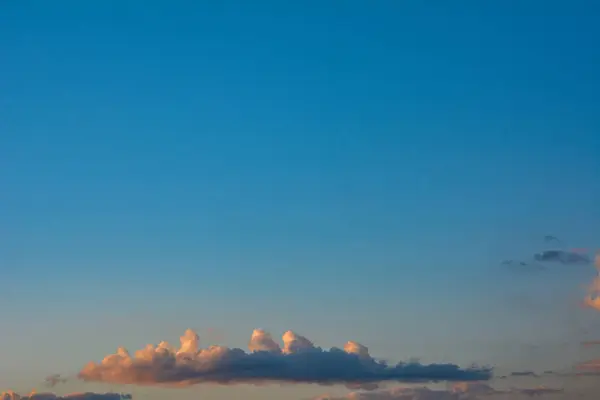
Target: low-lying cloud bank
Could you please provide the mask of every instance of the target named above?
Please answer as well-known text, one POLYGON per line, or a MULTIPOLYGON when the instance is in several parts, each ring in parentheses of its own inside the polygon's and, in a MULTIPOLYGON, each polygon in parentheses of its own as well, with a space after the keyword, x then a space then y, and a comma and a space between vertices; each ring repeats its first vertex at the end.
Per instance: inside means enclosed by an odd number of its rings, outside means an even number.
POLYGON ((478 381, 489 380, 492 376, 491 368, 474 366, 463 368, 453 364, 435 364, 425 365, 414 362, 389 365, 370 356, 367 347, 355 342, 347 342, 343 349, 333 348, 327 351, 315 346, 310 340, 289 330, 283 336, 283 347, 273 340, 270 334, 260 329, 255 329, 249 343, 249 352, 236 348, 215 346, 199 350, 199 336, 189 328, 180 339, 181 345, 178 351, 164 341, 157 346, 149 345, 131 355, 125 348, 119 348, 115 354, 108 355, 99 363, 91 362, 80 371, 78 377, 86 381, 98 381, 125 384, 183 386, 205 383, 231 384, 240 383, 253 383, 260 384, 270 382, 306 383, 329 385, 334 384, 344 384, 356 387, 386 381, 419 382, 446 381, 478 381))
POLYGON ((128 394, 108 393, 93 393, 89 392, 81 393, 74 393, 60 396, 52 393, 38 393, 34 392, 28 395, 20 395, 11 391, 0 393, 0 400, 117 400, 132 399, 132 395, 128 394))
POLYGON ((526 389, 497 390, 484 383, 463 383, 455 384, 452 388, 444 390, 436 390, 425 387, 417 388, 406 388, 402 387, 374 392, 354 392, 342 397, 336 397, 327 395, 319 397, 313 400, 476 400, 487 396, 504 395, 508 395, 512 397, 520 395, 531 397, 549 394, 559 394, 563 393, 563 389, 555 389, 542 387, 526 389))

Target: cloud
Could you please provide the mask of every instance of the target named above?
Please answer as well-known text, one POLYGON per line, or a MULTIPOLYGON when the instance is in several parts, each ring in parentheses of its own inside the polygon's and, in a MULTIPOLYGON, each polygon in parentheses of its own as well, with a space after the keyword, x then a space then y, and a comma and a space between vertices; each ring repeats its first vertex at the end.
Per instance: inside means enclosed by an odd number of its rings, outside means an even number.
POLYGON ((563 393, 563 389, 555 389, 542 387, 525 389, 513 388, 509 390, 497 390, 484 383, 476 382, 463 382, 456 384, 449 389, 441 390, 436 390, 425 387, 415 388, 410 388, 402 387, 370 393, 362 392, 353 392, 341 397, 328 396, 328 395, 318 397, 316 400, 476 400, 487 396, 508 395, 512 398, 516 395, 521 395, 529 397, 563 393))
POLYGON ((547 242, 556 242, 560 244, 564 243, 561 240, 555 236, 551 235, 545 235, 544 237, 544 241, 547 242))
POLYGON ((132 395, 128 394, 108 393, 93 393, 89 392, 75 393, 64 395, 58 395, 51 393, 39 393, 33 392, 28 395, 20 395, 11 391, 0 393, 0 400, 117 400, 132 399, 132 395))
POLYGON ((565 264, 588 264, 590 261, 589 257, 585 254, 577 252, 565 250, 546 250, 541 252, 534 255, 534 260, 541 262, 559 262, 565 264))
POLYGON ((547 394, 556 394, 563 393, 565 389, 560 389, 541 387, 537 387, 539 388, 523 389, 511 389, 511 393, 523 394, 531 397, 544 395, 547 394))
POLYGON ((591 341, 585 341, 581 342, 581 345, 586 347, 600 345, 600 340, 593 340, 591 341))
POLYGON ((580 363, 576 366, 576 370, 581 371, 579 374, 582 372, 588 375, 592 375, 599 374, 600 372, 600 360, 595 359, 597 360, 592 360, 580 363))
POLYGON ((584 299, 584 305, 586 306, 600 311, 600 254, 597 254, 595 258, 595 266, 597 274, 588 289, 586 297, 584 299))
POLYGON ((254 330, 249 343, 249 352, 236 348, 217 346, 199 349, 199 336, 189 328, 180 339, 181 345, 178 351, 164 341, 157 346, 149 345, 131 355, 125 348, 119 348, 115 354, 108 355, 99 363, 91 362, 80 371, 78 377, 86 381, 99 381, 124 384, 182 386, 204 383, 232 384, 239 383, 250 383, 259 384, 270 382, 361 385, 387 381, 418 382, 447 381, 468 381, 489 380, 493 374, 491 368, 474 366, 463 368, 453 364, 434 364, 426 365, 416 362, 400 363, 394 366, 372 358, 367 347, 353 341, 347 342, 343 349, 335 348, 324 350, 316 346, 308 339, 289 330, 283 336, 283 348, 269 334, 261 329, 254 330))
POLYGON ((540 377, 535 372, 531 371, 515 371, 517 372, 512 372, 510 375, 514 377, 525 377, 523 376, 532 377, 540 377))
POLYGON ((521 272, 529 272, 544 271, 548 269, 541 264, 529 262, 521 261, 510 260, 506 260, 501 263, 508 268, 514 271, 521 272))
MULTIPOLYGON (((584 300, 584 305, 597 310, 600 310, 600 254, 597 254, 595 258, 595 266, 597 273, 597 275, 588 289, 588 292, 584 300)), ((582 372, 580 374, 592 375, 595 374, 600 374, 600 360, 594 360, 577 364, 576 369, 582 372)), ((594 345, 599 343, 599 341, 591 341, 587 342, 583 342, 583 345, 594 345)))
POLYGON ((62 377, 60 374, 54 374, 45 378, 45 382, 47 387, 53 387, 61 383, 66 383, 67 379, 62 377))

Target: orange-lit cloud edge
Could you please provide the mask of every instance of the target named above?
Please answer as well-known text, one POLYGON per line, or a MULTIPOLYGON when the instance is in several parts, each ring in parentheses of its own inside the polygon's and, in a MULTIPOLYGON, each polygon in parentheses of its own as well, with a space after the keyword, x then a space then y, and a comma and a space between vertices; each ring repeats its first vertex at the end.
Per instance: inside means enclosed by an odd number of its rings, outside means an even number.
MULTIPOLYGON (((596 253, 594 265, 597 273, 588 289, 587 295, 584 299, 584 306, 600 311, 600 253, 596 253)), ((600 375, 600 359, 595 359, 578 364, 576 367, 580 375, 600 375)), ((587 341, 582 343, 583 345, 588 346, 600 344, 600 341, 596 340, 594 341, 587 341)))

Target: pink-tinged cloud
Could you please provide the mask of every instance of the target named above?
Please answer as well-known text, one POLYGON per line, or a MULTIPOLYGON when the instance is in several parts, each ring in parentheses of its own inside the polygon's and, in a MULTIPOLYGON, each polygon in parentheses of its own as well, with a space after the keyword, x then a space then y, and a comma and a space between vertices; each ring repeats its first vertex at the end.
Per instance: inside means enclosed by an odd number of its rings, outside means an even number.
POLYGON ((589 249, 585 248, 574 248, 570 250, 573 252, 576 253, 589 253, 589 249))
POLYGON ((505 395, 501 398, 513 398, 518 395, 531 397, 536 396, 559 394, 563 393, 563 389, 554 389, 542 387, 526 389, 513 388, 509 390, 497 390, 484 383, 476 382, 462 382, 455 385, 449 389, 443 390, 436 390, 425 387, 415 388, 410 388, 402 387, 374 392, 353 392, 341 397, 330 396, 326 395, 317 397, 315 400, 477 400, 487 397, 505 395))
POLYGON ((453 364, 435 364, 425 365, 415 362, 390 365, 372 358, 367 347, 355 342, 347 342, 343 349, 335 348, 324 350, 316 346, 308 339, 289 330, 283 336, 283 346, 279 345, 266 331, 257 328, 253 333, 249 343, 249 352, 236 348, 217 346, 200 349, 198 334, 188 329, 180 339, 181 344, 178 350, 163 341, 157 346, 149 345, 131 355, 125 348, 119 348, 115 354, 108 355, 99 363, 91 362, 80 371, 79 378, 88 381, 99 381, 124 384, 176 386, 185 386, 204 383, 230 384, 245 383, 262 384, 272 382, 357 385, 361 386, 386 381, 420 382, 443 381, 474 381, 491 379, 491 368, 472 366, 465 369, 453 364))
MULTIPOLYGON (((595 257, 595 266, 597 274, 589 288, 583 304, 587 307, 600 311, 600 253, 597 253, 595 257)), ((600 375, 600 358, 586 362, 580 363, 574 367, 578 372, 573 375, 580 376, 591 376, 600 375)), ((590 341, 586 342, 583 342, 582 345, 589 346, 600 344, 600 341, 590 341)))
POLYGON ((20 395, 11 391, 0 393, 0 400, 119 400, 132 399, 131 394, 105 393, 95 393, 87 392, 75 393, 64 395, 58 395, 51 393, 38 393, 34 392, 27 395, 20 395))
POLYGON ((586 306, 600 311, 600 254, 595 255, 595 266, 597 273, 597 275, 592 282, 588 289, 588 292, 584 300, 584 305, 586 306))
POLYGON ((592 360, 580 363, 576 366, 577 370, 591 375, 594 374, 600 374, 600 360, 596 359, 597 360, 592 360))
POLYGON ((581 342, 581 345, 587 347, 600 345, 600 340, 593 340, 591 341, 585 341, 581 342))

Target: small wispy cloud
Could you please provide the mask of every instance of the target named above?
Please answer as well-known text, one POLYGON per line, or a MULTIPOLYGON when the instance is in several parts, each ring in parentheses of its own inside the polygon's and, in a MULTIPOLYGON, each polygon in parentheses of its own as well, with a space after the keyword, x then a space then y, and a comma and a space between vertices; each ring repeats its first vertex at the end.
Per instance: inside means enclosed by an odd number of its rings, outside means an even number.
POLYGON ((46 386, 51 387, 53 387, 59 384, 67 382, 67 378, 62 377, 60 374, 54 374, 45 378, 45 382, 46 386))
POLYGON ((562 240, 561 240, 555 236, 551 235, 545 235, 544 237, 544 241, 548 243, 552 242, 556 243, 560 245, 564 245, 563 244, 562 240))
POLYGON ((510 376, 517 377, 539 377, 539 375, 532 371, 518 371, 510 373, 510 376))
POLYGON ((205 383, 231 384, 240 383, 251 383, 260 384, 268 382, 307 383, 328 385, 333 384, 375 388, 375 383, 387 381, 418 382, 445 381, 481 381, 490 379, 492 375, 491 368, 473 366, 462 368, 454 364, 432 364, 426 365, 416 362, 400 363, 392 365, 376 360, 370 355, 367 347, 352 341, 346 343, 343 349, 335 348, 324 350, 316 346, 307 338, 288 330, 283 336, 283 347, 278 344, 268 333, 261 329, 255 329, 249 343, 249 352, 236 348, 217 346, 200 349, 198 334, 188 329, 180 339, 180 348, 176 349, 166 342, 161 342, 157 346, 149 345, 131 355, 125 348, 119 348, 115 354, 108 355, 99 363, 91 362, 80 371, 79 378, 88 381, 99 381, 125 384, 183 386, 205 383))
POLYGON ((600 345, 600 340, 594 340, 590 341, 585 341, 581 342, 581 345, 584 346, 588 347, 591 346, 595 346, 600 345))

